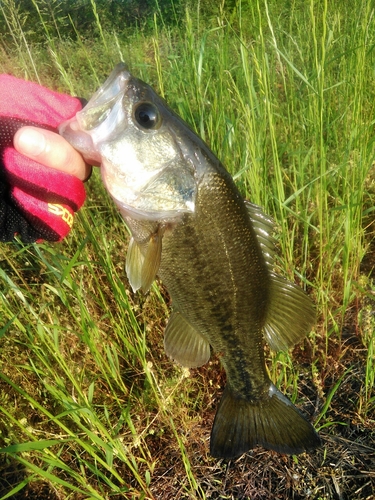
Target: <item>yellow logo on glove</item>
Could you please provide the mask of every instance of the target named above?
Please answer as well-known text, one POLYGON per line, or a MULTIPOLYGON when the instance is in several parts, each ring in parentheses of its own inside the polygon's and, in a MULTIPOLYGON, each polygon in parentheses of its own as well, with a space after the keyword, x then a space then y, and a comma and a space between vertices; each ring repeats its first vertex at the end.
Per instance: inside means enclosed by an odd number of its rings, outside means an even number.
POLYGON ((57 204, 48 203, 48 208, 49 212, 57 216, 61 217, 62 220, 70 227, 72 227, 73 223, 73 216, 68 209, 61 205, 57 204))

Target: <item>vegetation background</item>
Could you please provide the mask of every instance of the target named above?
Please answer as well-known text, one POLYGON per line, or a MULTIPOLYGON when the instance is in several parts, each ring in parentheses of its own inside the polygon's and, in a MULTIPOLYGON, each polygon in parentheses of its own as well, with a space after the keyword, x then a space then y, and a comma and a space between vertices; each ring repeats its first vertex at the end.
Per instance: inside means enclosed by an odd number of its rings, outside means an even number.
POLYGON ((103 188, 97 171, 87 185, 88 201, 78 215, 71 235, 62 244, 23 245, 19 242, 0 246, 0 498, 77 499, 364 499, 375 499, 375 366, 374 307, 375 111, 375 26, 373 2, 365 0, 307 0, 133 1, 1 0, 0 5, 0 70, 75 95, 90 97, 120 59, 126 61, 133 73, 152 84, 209 144, 234 176, 244 196, 263 207, 276 221, 280 271, 303 286, 317 304, 318 322, 308 338, 289 353, 266 352, 271 379, 313 420, 323 439, 323 447, 311 454, 291 458, 258 448, 233 461, 214 460, 208 453, 211 423, 224 385, 224 375, 215 355, 206 366, 189 372, 173 365, 163 353, 162 338, 170 304, 161 282, 146 296, 131 293, 123 268, 129 235, 103 188))

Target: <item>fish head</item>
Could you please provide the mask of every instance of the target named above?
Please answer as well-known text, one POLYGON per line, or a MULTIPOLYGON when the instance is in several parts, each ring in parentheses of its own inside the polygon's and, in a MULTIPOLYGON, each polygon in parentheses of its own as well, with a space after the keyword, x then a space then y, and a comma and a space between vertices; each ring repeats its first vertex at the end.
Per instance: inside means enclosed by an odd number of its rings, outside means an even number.
POLYGON ((124 216, 137 219, 158 220, 172 220, 184 213, 194 212, 197 183, 197 173, 204 160, 201 150, 207 146, 192 132, 184 121, 176 115, 151 87, 131 74, 124 63, 119 63, 105 82, 92 97, 84 108, 73 118, 60 125, 59 132, 72 146, 80 152, 88 163, 100 164, 102 177, 106 188, 124 216))

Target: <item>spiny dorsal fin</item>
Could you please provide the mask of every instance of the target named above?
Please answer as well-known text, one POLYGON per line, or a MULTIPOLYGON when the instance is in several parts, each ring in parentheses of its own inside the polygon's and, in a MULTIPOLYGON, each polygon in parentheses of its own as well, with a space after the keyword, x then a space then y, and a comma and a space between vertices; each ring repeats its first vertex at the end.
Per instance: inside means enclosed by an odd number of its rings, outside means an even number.
POLYGON ((210 346, 207 340, 198 332, 194 329, 181 313, 174 311, 170 317, 165 331, 164 340, 164 345, 167 355, 179 364, 188 368, 195 368, 203 365, 210 359, 210 346))
POLYGON ((269 308, 267 315, 266 323, 264 327, 264 334, 271 348, 276 351, 287 350, 296 343, 302 340, 309 332, 315 321, 316 314, 313 304, 309 298, 300 287, 290 282, 281 276, 271 273, 270 276, 271 280, 269 308))
POLYGON ((257 239, 261 247, 270 275, 271 281, 269 307, 266 324, 264 328, 264 335, 270 346, 274 351, 286 350, 304 338, 310 330, 315 321, 315 310, 313 305, 309 298, 301 288, 273 272, 275 247, 275 241, 272 235, 274 224, 271 218, 265 214, 260 207, 245 200, 246 206, 256 234, 257 239))
POLYGON ((162 241, 164 230, 162 226, 159 226, 157 231, 151 235, 147 245, 145 253, 142 253, 139 245, 132 237, 130 241, 126 261, 126 270, 128 278, 134 292, 140 288, 141 288, 144 293, 148 291, 157 274, 160 265, 162 249, 162 241))
POLYGON ((274 263, 273 258, 275 251, 275 240, 272 234, 274 230, 274 222, 270 217, 263 212, 262 208, 245 200, 245 204, 253 226, 259 244, 262 250, 267 265, 272 271, 274 263))

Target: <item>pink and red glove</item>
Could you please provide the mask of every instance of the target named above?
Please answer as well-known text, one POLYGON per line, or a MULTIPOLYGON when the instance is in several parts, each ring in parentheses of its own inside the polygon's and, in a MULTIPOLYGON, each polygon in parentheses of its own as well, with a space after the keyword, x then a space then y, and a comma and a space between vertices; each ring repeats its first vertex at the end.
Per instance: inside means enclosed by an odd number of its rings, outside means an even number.
POLYGON ((18 153, 13 146, 13 137, 17 130, 26 124, 55 131, 60 123, 74 116, 83 106, 79 99, 55 92, 34 83, 21 80, 9 75, 0 75, 0 241, 11 241, 17 233, 24 242, 30 242, 38 240, 59 241, 67 235, 73 223, 73 215, 82 205, 85 199, 85 191, 82 181, 74 176, 58 170, 44 166, 18 153))

